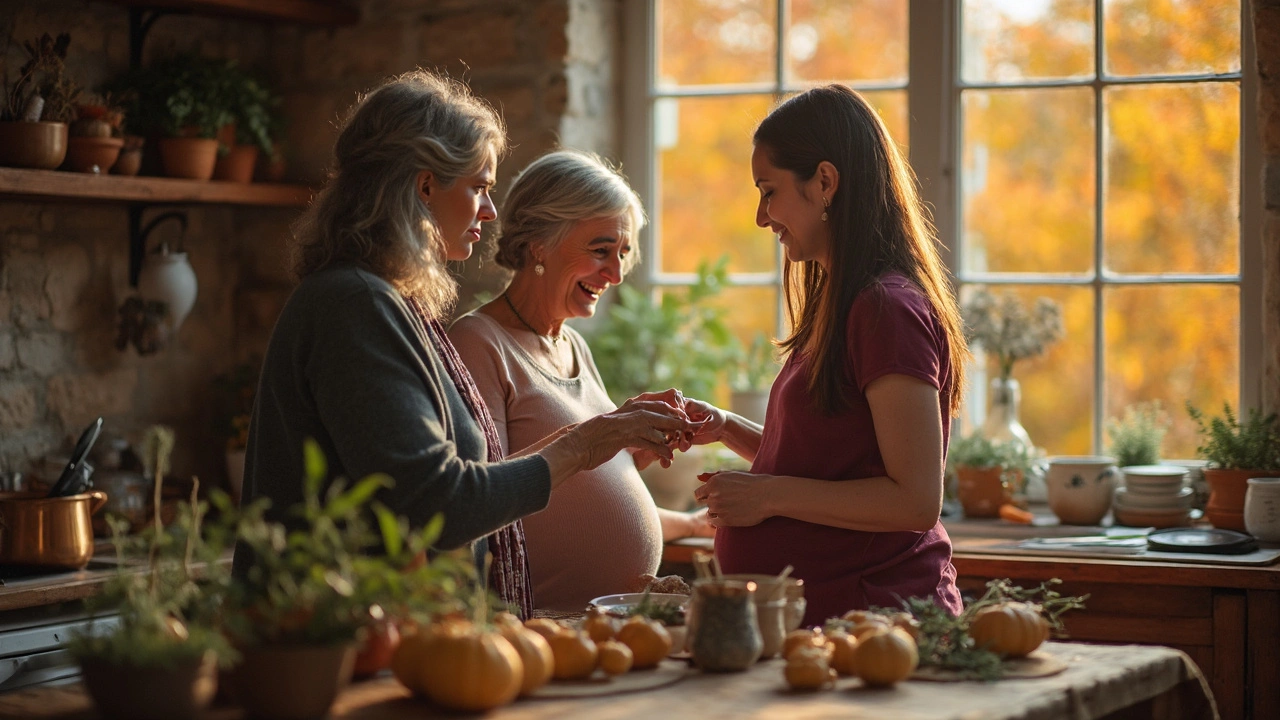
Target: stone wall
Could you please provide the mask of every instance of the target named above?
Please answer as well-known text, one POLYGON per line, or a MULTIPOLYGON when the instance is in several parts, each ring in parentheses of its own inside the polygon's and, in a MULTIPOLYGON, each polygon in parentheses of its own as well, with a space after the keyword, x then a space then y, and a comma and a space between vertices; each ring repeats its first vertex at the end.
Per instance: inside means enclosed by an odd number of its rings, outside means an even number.
POLYGON ((1253 0, 1253 23, 1259 80, 1258 107, 1258 123, 1263 160, 1263 210, 1261 238, 1264 273, 1263 298, 1263 371, 1262 404, 1265 412, 1280 412, 1280 0, 1253 0))
MULTIPOLYGON (((0 470, 40 471, 42 457, 64 453, 86 422, 102 414, 109 430, 134 439, 150 423, 163 422, 178 430, 175 473, 222 481, 222 442, 213 429, 211 378, 263 350, 278 311, 291 287, 288 269, 288 225, 298 211, 214 206, 188 206, 189 228, 183 241, 201 286, 195 306, 170 349, 147 358, 113 349, 118 307, 127 296, 127 211, 125 205, 81 202, 35 203, 0 197, 0 470)), ((286 146, 290 180, 313 184, 323 177, 339 116, 359 92, 390 76, 422 65, 462 78, 504 112, 514 148, 499 169, 499 185, 563 137, 570 143, 612 155, 616 109, 614 42, 618 0, 433 0, 363 0, 359 24, 342 28, 320 28, 171 15, 157 21, 147 41, 146 57, 181 49, 232 59, 268 74, 284 97, 289 130, 286 146)), ((128 60, 127 10, 112 4, 64 0, 6 0, 0 14, 0 40, 71 31, 71 70, 90 88, 127 68, 128 60)), ((496 291, 504 280, 493 264, 476 259, 459 268, 463 310, 478 291, 496 291)), ((179 241, 176 223, 159 227, 151 241, 179 241)), ((22 53, 13 45, 0 47, 7 66, 22 62, 22 53)))

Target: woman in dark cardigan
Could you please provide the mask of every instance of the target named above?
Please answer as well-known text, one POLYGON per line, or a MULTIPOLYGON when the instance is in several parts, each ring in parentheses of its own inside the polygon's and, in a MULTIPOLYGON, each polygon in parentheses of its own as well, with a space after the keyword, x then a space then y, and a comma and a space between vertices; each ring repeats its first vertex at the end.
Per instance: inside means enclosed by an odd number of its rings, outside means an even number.
MULTIPOLYGON (((637 401, 558 432, 514 458, 503 459, 492 420, 440 324, 455 299, 457 286, 445 267, 446 260, 465 260, 480 237, 480 225, 497 216, 490 196, 497 162, 506 149, 505 129, 493 110, 461 84, 422 70, 393 79, 357 101, 336 141, 331 179, 296 226, 297 244, 294 270, 301 281, 278 318, 265 359, 246 452, 245 502, 261 497, 272 499, 272 519, 284 520, 286 509, 302 500, 303 439, 314 438, 328 457, 331 477, 359 478, 374 472, 388 473, 396 482, 378 498, 396 513, 420 525, 442 512, 445 520, 441 549, 472 545, 481 568, 486 550, 494 555, 489 581, 499 596, 527 615, 533 608, 520 517, 546 507, 551 489, 575 473, 596 467, 629 446, 672 457, 668 440, 691 428, 683 412, 659 401, 637 401)), ((237 553, 238 572, 249 559, 237 553)))

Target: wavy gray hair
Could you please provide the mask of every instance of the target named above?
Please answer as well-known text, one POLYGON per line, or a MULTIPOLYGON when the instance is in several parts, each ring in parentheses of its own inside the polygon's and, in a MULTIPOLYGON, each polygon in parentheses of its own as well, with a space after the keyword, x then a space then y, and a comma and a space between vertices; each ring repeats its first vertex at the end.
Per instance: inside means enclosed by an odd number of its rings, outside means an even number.
MULTIPOLYGON (((577 150, 559 150, 543 155, 524 169, 514 181, 504 201, 501 213, 501 234, 497 240, 496 263, 509 269, 520 270, 528 264, 535 246, 545 250, 554 249, 578 222, 602 218, 628 217, 629 221, 633 238, 645 226, 646 219, 640 199, 621 173, 596 154, 577 150)), ((633 248, 624 261, 623 272, 629 271, 639 259, 639 248, 633 248)))
POLYGON ((495 110, 458 81, 420 69, 395 77, 360 98, 351 108, 339 131, 330 178, 295 226, 294 272, 300 279, 335 264, 352 263, 362 266, 396 286, 402 293, 419 298, 428 312, 438 317, 446 313, 456 299, 457 285, 446 268, 446 248, 429 207, 418 197, 417 176, 428 169, 445 187, 497 160, 507 151, 505 126, 495 110))

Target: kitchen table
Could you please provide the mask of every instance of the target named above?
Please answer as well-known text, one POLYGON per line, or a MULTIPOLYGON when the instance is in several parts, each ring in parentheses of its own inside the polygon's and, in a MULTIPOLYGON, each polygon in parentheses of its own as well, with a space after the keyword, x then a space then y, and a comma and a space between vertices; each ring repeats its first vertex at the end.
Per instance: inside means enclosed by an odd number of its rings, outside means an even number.
MULTIPOLYGON (((496 720, 548 720, 564 718, 607 718, 614 720, 665 718, 797 718, 856 717, 865 720, 961 719, 1084 720, 1109 717, 1178 719, 1216 717, 1213 701, 1194 663, 1182 652, 1158 646, 1106 646, 1050 642, 1041 649, 1068 665, 1063 673, 1045 678, 955 682, 909 681, 890 689, 867 689, 854 679, 842 678, 835 689, 802 694, 786 690, 782 678, 782 660, 761 661, 744 674, 705 674, 694 671, 678 683, 649 691, 575 699, 523 700, 488 715, 496 720)), ((391 677, 380 677, 348 686, 335 704, 333 719, 392 720, 449 715, 411 696, 391 677)), ((0 717, 75 720, 95 718, 90 701, 79 685, 0 694, 0 717)), ((207 720, 238 720, 243 714, 235 708, 209 710, 207 720)))

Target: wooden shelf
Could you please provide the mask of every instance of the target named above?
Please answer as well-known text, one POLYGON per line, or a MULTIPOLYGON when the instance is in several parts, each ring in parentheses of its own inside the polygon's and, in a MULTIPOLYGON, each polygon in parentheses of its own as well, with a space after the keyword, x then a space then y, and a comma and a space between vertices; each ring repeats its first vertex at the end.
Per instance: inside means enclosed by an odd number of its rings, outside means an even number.
POLYGON ((307 186, 269 183, 241 183, 190 180, 155 177, 132 177, 57 171, 0 168, 0 198, 40 200, 78 200, 154 204, 178 204, 182 203, 288 207, 304 207, 314 192, 307 186))
POLYGON ((275 20, 296 23, 331 26, 354 25, 359 19, 359 10, 335 0, 103 0, 114 4, 144 10, 158 10, 170 12, 188 12, 199 15, 233 17, 255 20, 271 21, 275 20))

